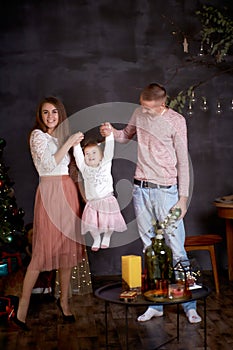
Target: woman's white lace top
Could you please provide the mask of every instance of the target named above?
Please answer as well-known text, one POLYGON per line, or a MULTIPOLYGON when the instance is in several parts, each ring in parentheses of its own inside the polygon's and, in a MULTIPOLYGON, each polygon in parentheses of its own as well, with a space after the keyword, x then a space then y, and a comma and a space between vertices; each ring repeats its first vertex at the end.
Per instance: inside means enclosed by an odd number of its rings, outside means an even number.
POLYGON ((58 146, 58 142, 57 138, 53 137, 47 133, 45 133, 38 129, 32 131, 30 138, 30 146, 32 158, 35 166, 38 172, 39 176, 47 176, 64 175, 68 175, 69 171, 68 170, 68 166, 70 162, 70 157, 68 153, 59 164, 57 164, 54 155, 58 151, 59 147, 58 146))

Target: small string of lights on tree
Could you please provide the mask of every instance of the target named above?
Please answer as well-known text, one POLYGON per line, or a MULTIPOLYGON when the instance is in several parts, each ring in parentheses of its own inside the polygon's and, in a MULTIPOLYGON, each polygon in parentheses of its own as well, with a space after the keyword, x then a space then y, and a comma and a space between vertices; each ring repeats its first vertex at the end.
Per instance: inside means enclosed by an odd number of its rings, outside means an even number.
POLYGON ((6 145, 6 141, 0 137, 0 245, 7 243, 14 243, 14 241, 19 235, 24 233, 24 222, 23 218, 25 214, 23 209, 18 207, 16 201, 15 193, 13 187, 14 184, 9 177, 8 172, 9 168, 4 164, 3 155, 3 151, 6 145))

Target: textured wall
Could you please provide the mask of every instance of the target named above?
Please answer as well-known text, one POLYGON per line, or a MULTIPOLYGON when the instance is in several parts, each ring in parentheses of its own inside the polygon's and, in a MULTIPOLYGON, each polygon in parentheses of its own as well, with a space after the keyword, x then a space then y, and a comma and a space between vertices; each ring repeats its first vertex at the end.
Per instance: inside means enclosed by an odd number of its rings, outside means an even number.
MULTIPOLYGON (((217 217, 215 208, 212 203, 216 197, 233 193, 233 169, 232 165, 233 151, 232 140, 233 112, 229 110, 232 93, 233 81, 232 72, 223 73, 224 65, 228 68, 232 57, 226 57, 226 62, 221 65, 221 69, 211 64, 201 64, 197 58, 200 42, 200 23, 194 12, 204 1, 183 0, 155 1, 107 1, 82 0, 54 1, 30 1, 20 0, 1 4, 0 25, 0 99, 1 129, 0 136, 6 140, 5 163, 10 167, 9 174, 15 183, 14 187, 18 205, 25 209, 25 223, 32 221, 34 196, 38 178, 32 163, 27 143, 27 135, 34 121, 35 109, 42 96, 54 94, 63 100, 69 115, 88 107, 109 102, 123 102, 138 103, 140 89, 153 80, 166 85, 170 97, 198 82, 206 80, 197 91, 198 100, 194 107, 194 114, 191 118, 185 114, 187 120, 189 140, 189 149, 194 172, 194 187, 192 199, 185 221, 188 235, 220 232, 224 235, 224 222, 217 217), (209 110, 205 113, 199 109, 201 96, 206 96, 209 103, 209 110), (220 116, 215 115, 215 107, 218 97, 223 104, 224 113, 220 116), (183 52, 183 33, 188 36, 190 54, 183 52)), ((99 252, 94 256, 90 252, 90 261, 94 274, 112 274, 120 272, 120 255, 125 254, 141 254, 141 245, 139 240, 122 247, 99 252)), ((132 165, 113 166, 113 173, 116 181, 125 177, 133 177, 132 165)), ((226 268, 226 250, 224 242, 218 254, 221 267, 226 268)), ((211 1, 206 3, 223 7, 228 5, 229 13, 232 13, 232 1, 211 1)), ((209 268, 209 260, 205 254, 199 258, 203 268, 209 268)), ((133 216, 130 205, 124 212, 127 221, 133 216)), ((130 115, 126 115, 122 121, 126 123, 130 115)), ((80 119, 80 130, 83 125, 80 119)))

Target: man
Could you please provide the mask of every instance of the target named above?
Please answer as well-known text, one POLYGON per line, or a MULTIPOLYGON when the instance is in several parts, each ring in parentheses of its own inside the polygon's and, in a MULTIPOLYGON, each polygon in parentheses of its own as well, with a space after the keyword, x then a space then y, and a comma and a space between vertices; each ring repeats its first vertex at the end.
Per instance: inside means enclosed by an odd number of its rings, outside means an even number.
MULTIPOLYGON (((123 143, 129 141, 136 134, 138 145, 138 157, 134 179, 133 199, 135 212, 139 233, 143 243, 145 252, 146 247, 151 245, 151 238, 153 234, 152 220, 163 221, 171 208, 180 208, 182 213, 177 227, 172 235, 165 234, 165 239, 168 246, 172 249, 174 264, 182 260, 187 260, 187 255, 184 247, 185 233, 183 219, 187 211, 187 202, 189 194, 189 171, 186 122, 184 117, 166 106, 167 94, 164 87, 156 83, 151 83, 142 90, 140 97, 140 107, 136 108, 127 126, 121 130, 117 130, 111 126, 116 141, 123 143)), ((183 303, 183 308, 190 323, 196 323, 201 321, 201 317, 196 313, 196 302, 183 303)), ((138 317, 138 321, 142 322, 147 321, 154 317, 163 316, 163 306, 150 306, 143 315, 138 317)), ((106 136, 109 132, 109 123, 104 123, 100 128, 101 136, 106 136)))

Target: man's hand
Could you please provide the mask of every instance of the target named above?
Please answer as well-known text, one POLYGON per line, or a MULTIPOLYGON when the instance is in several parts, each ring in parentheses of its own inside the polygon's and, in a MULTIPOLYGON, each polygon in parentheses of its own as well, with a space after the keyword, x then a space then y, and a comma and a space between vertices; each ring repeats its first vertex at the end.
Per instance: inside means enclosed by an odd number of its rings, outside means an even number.
POLYGON ((180 208, 181 210, 181 214, 179 218, 179 219, 183 219, 187 211, 187 203, 188 197, 181 196, 178 201, 172 208, 180 208))
POLYGON ((106 137, 110 135, 111 133, 113 128, 109 122, 104 122, 106 123, 102 123, 99 130, 100 130, 100 133, 102 137, 106 137))

